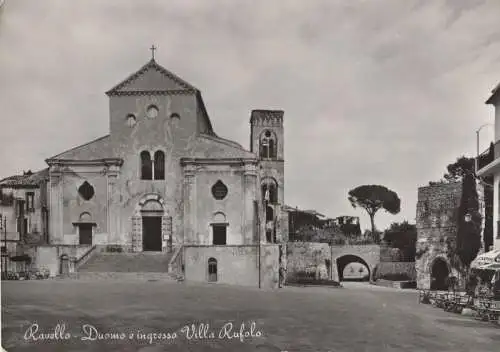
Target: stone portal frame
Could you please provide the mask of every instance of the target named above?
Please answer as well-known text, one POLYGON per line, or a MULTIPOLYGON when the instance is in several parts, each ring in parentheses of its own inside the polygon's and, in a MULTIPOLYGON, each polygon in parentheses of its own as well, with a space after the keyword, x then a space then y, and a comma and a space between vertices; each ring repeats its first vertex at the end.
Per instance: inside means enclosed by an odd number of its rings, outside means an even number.
POLYGON ((162 197, 157 194, 150 193, 145 195, 140 199, 135 208, 134 213, 131 219, 132 225, 131 237, 132 239, 132 252, 143 252, 143 233, 142 218, 144 213, 155 213, 161 217, 161 225, 162 247, 163 252, 170 250, 172 245, 172 218, 165 209, 165 203, 162 197), (150 207, 154 204, 153 208, 150 207))
POLYGON ((435 265, 438 261, 444 262, 446 265, 448 276, 452 276, 453 274, 453 269, 450 263, 449 258, 442 254, 439 254, 435 256, 429 261, 428 269, 427 267, 428 272, 429 282, 429 289, 432 289, 433 283, 433 269, 435 265))

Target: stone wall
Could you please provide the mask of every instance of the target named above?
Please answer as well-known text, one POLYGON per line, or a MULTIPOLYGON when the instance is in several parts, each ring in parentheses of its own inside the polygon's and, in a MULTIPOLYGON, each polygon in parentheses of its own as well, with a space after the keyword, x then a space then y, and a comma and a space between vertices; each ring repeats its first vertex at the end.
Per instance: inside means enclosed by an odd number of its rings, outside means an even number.
POLYGON ((328 278, 331 278, 331 270, 335 263, 332 263, 331 253, 331 249, 328 243, 304 242, 289 242, 287 245, 287 278, 298 276, 298 273, 305 272, 316 275, 317 270, 324 273, 326 271, 328 278), (330 264, 330 268, 327 267, 328 260, 330 264))
POLYGON ((375 275, 375 279, 380 278, 388 274, 406 274, 412 280, 416 280, 417 275, 414 262, 382 262, 377 265, 377 270, 375 275))
MULTIPOLYGON (((318 278, 323 278, 338 281, 340 273, 338 272, 337 259, 352 257, 348 260, 354 263, 354 259, 367 266, 371 275, 375 267, 380 261, 380 246, 376 245, 330 245, 326 243, 310 242, 289 242, 287 245, 287 277, 294 277, 304 272, 308 273, 318 278)), ((341 266, 340 270, 345 269, 341 266)))
MULTIPOLYGON (((258 252, 259 250, 257 245, 200 246, 199 246, 184 246, 184 255, 185 279, 188 281, 205 282, 209 282, 208 261, 211 257, 217 260, 217 283, 232 284, 237 285, 259 287, 259 273, 258 252)), ((279 281, 279 249, 278 245, 261 245, 261 287, 266 288, 277 288, 279 281)))
POLYGON ((31 257, 32 259, 31 267, 39 269, 45 268, 50 271, 50 276, 53 277, 60 274, 61 256, 65 253, 68 257, 68 263, 70 272, 74 271, 72 259, 78 259, 88 251, 92 246, 72 245, 42 245, 40 246, 24 246, 23 252, 31 257))
POLYGON ((448 184, 436 184, 418 189, 417 215, 416 219, 417 233, 417 247, 416 260, 417 288, 430 288, 431 276, 431 267, 434 260, 439 257, 444 259, 448 264, 452 275, 458 276, 457 270, 451 267, 448 257, 448 247, 455 245, 457 230, 457 220, 458 212, 462 191, 462 187, 461 183, 452 183, 448 184))

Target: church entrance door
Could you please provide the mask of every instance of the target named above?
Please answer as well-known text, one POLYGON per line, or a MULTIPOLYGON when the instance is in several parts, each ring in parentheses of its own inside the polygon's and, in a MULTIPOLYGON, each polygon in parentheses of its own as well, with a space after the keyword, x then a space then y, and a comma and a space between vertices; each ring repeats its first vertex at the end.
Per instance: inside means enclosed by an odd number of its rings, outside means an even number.
POLYGON ((143 226, 143 251, 162 251, 161 225, 161 216, 142 216, 143 226))
POLYGON ((83 223, 79 225, 79 241, 80 245, 92 245, 92 224, 83 224, 83 223))

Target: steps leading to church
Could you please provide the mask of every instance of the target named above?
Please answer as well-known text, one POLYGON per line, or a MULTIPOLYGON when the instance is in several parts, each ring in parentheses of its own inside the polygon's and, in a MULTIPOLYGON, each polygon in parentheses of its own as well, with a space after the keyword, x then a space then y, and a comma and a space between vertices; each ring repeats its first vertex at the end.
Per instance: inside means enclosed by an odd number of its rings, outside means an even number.
POLYGON ((177 277, 175 274, 156 272, 77 272, 64 277, 58 277, 57 280, 71 280, 94 281, 110 280, 127 281, 163 281, 161 282, 169 281, 173 282, 178 281, 182 281, 182 279, 177 277))
POLYGON ((174 253, 158 252, 126 253, 113 253, 101 252, 99 253, 95 253, 86 263, 79 267, 78 274, 89 273, 158 273, 167 274, 168 270, 168 265, 173 254, 174 253))

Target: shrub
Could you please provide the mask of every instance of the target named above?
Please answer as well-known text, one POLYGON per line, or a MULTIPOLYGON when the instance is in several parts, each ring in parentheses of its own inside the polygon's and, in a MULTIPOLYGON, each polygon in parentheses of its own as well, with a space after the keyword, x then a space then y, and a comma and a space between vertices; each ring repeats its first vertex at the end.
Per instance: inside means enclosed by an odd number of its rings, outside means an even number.
POLYGON ((108 245, 106 248, 106 252, 116 253, 120 253, 123 252, 123 248, 121 246, 115 245, 108 245))
POLYGON ((299 279, 315 279, 315 272, 299 271, 298 271, 293 274, 293 276, 294 278, 299 279))
POLYGON ((389 273, 381 276, 381 279, 392 281, 411 281, 411 278, 405 273, 389 273))
POLYGON ((293 277, 287 279, 286 284, 310 285, 327 286, 337 287, 341 286, 339 282, 331 280, 319 280, 308 278, 301 278, 293 277))

